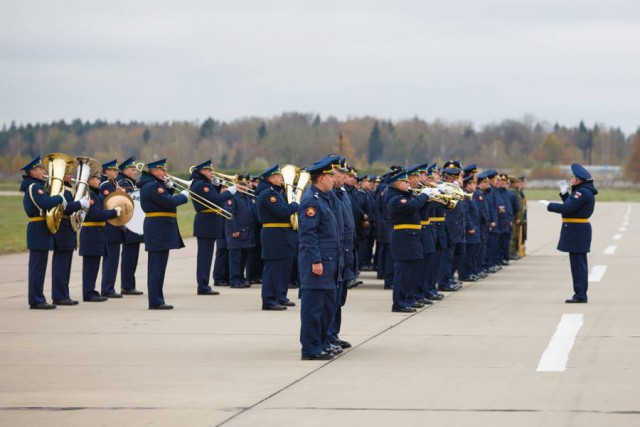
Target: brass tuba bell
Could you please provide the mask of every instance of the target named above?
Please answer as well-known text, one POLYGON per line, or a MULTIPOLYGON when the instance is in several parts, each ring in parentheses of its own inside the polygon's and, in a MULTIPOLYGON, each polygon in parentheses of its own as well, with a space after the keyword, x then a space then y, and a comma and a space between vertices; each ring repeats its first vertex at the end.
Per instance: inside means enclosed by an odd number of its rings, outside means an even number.
MULTIPOLYGON (((59 195, 64 198, 64 175, 72 172, 76 164, 76 160, 71 156, 61 153, 52 153, 45 156, 42 162, 48 173, 48 193, 50 197, 59 195)), ((64 211, 63 205, 58 205, 46 211, 46 219, 47 227, 52 234, 55 234, 59 229, 64 211)))

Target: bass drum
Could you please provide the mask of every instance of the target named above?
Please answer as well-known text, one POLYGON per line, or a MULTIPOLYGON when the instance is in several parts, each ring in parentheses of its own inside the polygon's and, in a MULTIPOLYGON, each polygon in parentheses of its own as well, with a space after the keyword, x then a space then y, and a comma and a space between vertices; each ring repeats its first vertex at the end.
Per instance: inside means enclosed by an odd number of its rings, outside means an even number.
POLYGON ((143 229, 145 214, 141 207, 140 196, 140 191, 138 190, 129 194, 133 200, 134 209, 133 210, 133 215, 131 219, 124 227, 128 230, 139 235, 143 235, 143 229))

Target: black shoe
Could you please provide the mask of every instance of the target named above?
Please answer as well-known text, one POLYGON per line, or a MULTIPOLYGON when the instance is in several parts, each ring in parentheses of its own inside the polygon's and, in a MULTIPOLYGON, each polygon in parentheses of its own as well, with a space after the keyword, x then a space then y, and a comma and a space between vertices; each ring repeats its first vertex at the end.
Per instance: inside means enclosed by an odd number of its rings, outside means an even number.
POLYGON ((511 257, 510 255, 510 260, 516 261, 520 259, 521 257, 518 255, 512 255, 511 257))
POLYGON ((332 344, 340 347, 343 349, 351 348, 352 346, 349 342, 338 339, 333 342, 332 343, 332 344))
POLYGON ((113 293, 109 294, 104 294, 103 296, 107 298, 121 298, 123 297, 122 294, 116 293, 113 293))
POLYGON ((262 306, 262 310, 267 311, 282 311, 287 309, 287 307, 282 305, 278 305, 264 305, 262 306))
POLYGON ((478 280, 479 279, 478 277, 474 275, 470 275, 470 276, 461 279, 463 283, 464 282, 474 282, 478 280))
POLYGON ((299 283, 290 283, 288 286, 289 289, 296 289, 300 287, 299 283))
POLYGON ((432 301, 427 298, 422 298, 418 300, 418 302, 424 305, 428 305, 433 304, 433 301, 432 301))
POLYGON ((287 307, 295 307, 296 305, 295 303, 291 301, 288 301, 284 303, 280 303, 279 305, 287 307))
POLYGON ((415 308, 407 307, 400 307, 402 308, 392 309, 392 312, 411 313, 413 313, 417 311, 415 308))
POLYGON ((217 295, 221 294, 219 292, 212 289, 208 290, 200 291, 197 291, 197 295, 217 295))
POLYGON ((432 301, 438 301, 443 299, 445 295, 441 294, 438 293, 434 295, 430 295, 425 298, 429 300, 432 301))
POLYGON ((52 309, 56 309, 56 305, 51 304, 44 302, 43 303, 33 304, 30 305, 29 308, 32 309, 48 310, 52 309))
POLYGON ((149 310, 172 310, 174 307, 172 305, 166 304, 160 304, 162 305, 153 306, 149 306, 149 310))
POLYGON ((54 304, 57 306, 70 306, 77 305, 78 303, 78 301, 73 300, 69 299, 65 299, 63 300, 53 300, 53 304, 54 304))
POLYGON ((320 353, 315 355, 311 355, 307 356, 308 355, 303 355, 301 356, 301 360, 330 360, 334 358, 334 355, 331 354, 324 351, 320 353))
POLYGON ((122 295, 143 295, 144 293, 134 288, 135 289, 122 289, 121 292, 122 295))
POLYGON ((565 300, 565 303, 588 303, 588 299, 581 299, 571 298, 573 299, 569 299, 565 300))
POLYGON ((96 295, 91 295, 90 297, 83 299, 86 302, 102 302, 107 300, 108 298, 104 296, 96 295))
POLYGON ((225 282, 221 281, 222 282, 214 282, 214 286, 230 286, 229 282, 225 282))
POLYGON ((389 286, 385 285, 383 289, 387 289, 389 290, 393 289, 393 286, 389 286))
POLYGON ((507 266, 511 264, 510 263, 508 260, 503 260, 502 263, 503 266, 507 266))
POLYGON ((262 280, 258 279, 254 280, 249 280, 248 284, 249 283, 251 285, 260 285, 262 284, 262 280))
POLYGON ((455 292, 459 290, 460 289, 452 286, 439 286, 438 289, 438 291, 445 292, 455 292))
POLYGON ((418 302, 414 302, 408 305, 411 307, 417 309, 423 308, 424 306, 425 305, 418 302))
POLYGON ((231 289, 232 288, 241 289, 245 288, 249 288, 251 286, 247 283, 242 283, 234 285, 229 285, 231 289))

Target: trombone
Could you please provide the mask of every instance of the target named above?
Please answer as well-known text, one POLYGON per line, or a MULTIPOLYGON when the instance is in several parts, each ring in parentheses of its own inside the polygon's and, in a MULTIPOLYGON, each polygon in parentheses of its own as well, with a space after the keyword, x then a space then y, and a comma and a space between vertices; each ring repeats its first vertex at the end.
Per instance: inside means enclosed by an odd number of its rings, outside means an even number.
MULTIPOLYGON (((166 173, 166 180, 171 181, 177 189, 181 191, 184 190, 188 191, 192 200, 209 209, 226 219, 229 220, 234 216, 230 212, 218 206, 204 197, 194 192, 189 188, 194 180, 187 181, 166 173)), ((148 172, 145 163, 136 163, 136 168, 142 172, 148 172)))
MULTIPOLYGON (((238 186, 239 179, 238 181, 238 174, 232 175, 223 174, 219 172, 213 171, 213 176, 217 177, 225 186, 236 185, 237 187, 237 191, 252 197, 256 197, 254 190, 245 187, 241 182, 238 186)), ((190 167, 190 172, 192 169, 190 167)))

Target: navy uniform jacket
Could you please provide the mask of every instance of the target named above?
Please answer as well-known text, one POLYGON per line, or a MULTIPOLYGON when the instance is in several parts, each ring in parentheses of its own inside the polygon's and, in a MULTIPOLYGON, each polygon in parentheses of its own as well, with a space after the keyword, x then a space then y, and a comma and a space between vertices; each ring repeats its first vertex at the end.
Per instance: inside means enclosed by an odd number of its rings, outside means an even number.
POLYGON ((429 218, 435 211, 437 202, 428 202, 420 208, 419 212, 422 225, 421 237, 423 248, 423 252, 425 255, 436 251, 436 235, 435 226, 431 224, 429 218))
MULTIPOLYGON (((119 174, 117 178, 117 182, 119 186, 123 188, 126 192, 130 194, 138 189, 135 181, 125 175, 119 174)), ((126 244, 135 243, 141 243, 144 241, 144 237, 127 229, 126 227, 123 227, 124 236, 122 241, 126 244)))
POLYGON ((473 201, 475 201, 478 208, 480 220, 480 230, 483 236, 488 234, 489 228, 489 216, 488 203, 485 193, 481 190, 477 189, 474 195, 473 201))
POLYGON ((343 189, 346 195, 348 196, 353 219, 353 223, 357 225, 361 224, 363 216, 365 212, 361 207, 359 203, 357 203, 356 195, 357 189, 353 186, 348 185, 344 183, 343 189))
POLYGON ((477 199, 478 195, 475 192, 471 200, 464 200, 465 216, 465 237, 466 243, 481 243, 481 215, 477 199), (474 234, 469 233, 470 230, 475 230, 474 234))
POLYGON ((161 251, 182 248, 184 245, 179 230, 177 220, 177 206, 184 204, 188 202, 188 198, 181 194, 173 197, 173 189, 166 187, 163 181, 157 179, 152 175, 144 171, 138 184, 141 190, 141 207, 146 214, 163 213, 170 215, 156 216, 146 216, 143 224, 145 249, 147 251, 161 251))
MULTIPOLYGON (((106 231, 107 239, 108 243, 124 243, 124 230, 120 227, 107 224, 106 227, 106 231)), ((100 196, 102 197, 102 203, 104 200, 108 195, 116 190, 116 186, 109 180, 104 180, 99 187, 100 196)))
MULTIPOLYGON (((342 253, 344 258, 344 268, 342 272, 342 280, 347 281, 355 278, 355 242, 356 232, 353 214, 354 210, 351 204, 351 200, 349 196, 348 191, 340 188, 334 188, 334 192, 336 199, 336 209, 334 212, 338 221, 340 233, 339 237, 341 244, 344 249, 342 253), (342 221, 340 221, 339 215, 342 215, 342 221)), ((360 214, 360 219, 363 217, 360 214)))
POLYGON ((454 209, 447 211, 445 218, 445 223, 449 241, 454 244, 464 243, 465 239, 465 215, 464 217, 465 209, 465 200, 460 200, 454 209))
MULTIPOLYGON (((20 191, 24 192, 23 201, 23 205, 25 212, 29 218, 45 217, 46 211, 62 203, 64 197, 59 195, 49 197, 44 187, 45 182, 31 177, 27 175, 23 175, 23 180, 20 186, 20 191)), ((27 246, 29 250, 47 251, 53 248, 53 238, 46 224, 46 220, 30 221, 27 226, 27 246)))
MULTIPOLYGON (((205 206, 192 198, 192 203, 196 212, 193 225, 193 235, 197 237, 211 239, 225 239, 225 234, 224 230, 225 224, 225 218, 216 213, 211 211, 209 207, 205 206)), ((220 186, 214 186, 208 179, 198 172, 194 171, 191 176, 192 180, 190 190, 217 206, 226 210, 226 202, 233 197, 233 194, 227 191, 222 193, 220 191, 220 186)))
POLYGON ((77 234, 70 225, 69 215, 82 209, 79 201, 74 201, 74 197, 69 186, 65 182, 64 191, 64 196, 67 202, 67 205, 64 211, 63 219, 61 221, 59 229, 53 236, 55 249, 65 251, 74 251, 77 247, 77 234))
POLYGON ((492 192, 494 196, 496 206, 497 214, 496 233, 506 233, 511 231, 511 226, 507 210, 510 205, 509 200, 504 198, 506 197, 501 190, 497 188, 492 188, 492 192))
POLYGON ((494 187, 490 186, 484 191, 485 197, 485 201, 487 205, 487 209, 489 217, 489 223, 493 222, 495 224, 494 228, 489 231, 492 233, 499 233, 498 228, 498 207, 496 197, 496 192, 494 187))
POLYGON ((390 240, 392 257, 396 261, 403 261, 421 259, 424 257, 423 251, 420 220, 420 209, 429 199, 427 195, 423 194, 415 196, 408 192, 404 192, 388 186, 385 196, 385 201, 388 207, 390 221, 393 227, 390 240), (394 227, 403 225, 417 225, 417 228, 397 229, 394 227))
POLYGON ((299 244, 298 263, 302 289, 336 289, 338 280, 342 280, 339 275, 342 268, 339 255, 342 251, 338 235, 343 231, 338 229, 338 223, 332 205, 337 202, 331 191, 324 193, 312 184, 304 191, 299 208, 299 244), (323 274, 318 276, 312 273, 312 264, 320 262, 323 266, 323 274))
POLYGON ((375 215, 374 201, 371 192, 360 189, 354 193, 355 198, 355 202, 363 213, 367 215, 369 224, 368 228, 362 225, 363 219, 361 218, 360 222, 355 223, 359 237, 371 237, 373 234, 375 215))
MULTIPOLYGON (((105 226, 82 226, 80 233, 80 247, 79 254, 82 256, 103 256, 107 255, 107 239, 105 226)), ((116 210, 104 210, 102 200, 97 189, 90 188, 90 207, 85 218, 84 223, 96 222, 100 223, 117 216, 116 210)))
POLYGON ((381 183, 378 188, 376 196, 377 203, 376 228, 375 227, 376 237, 376 241, 380 243, 389 243, 392 226, 389 220, 389 214, 388 207, 385 201, 385 197, 388 187, 384 184, 381 183))
POLYGON ((564 203, 550 203, 547 207, 547 211, 560 213, 563 219, 560 238, 557 248, 560 252, 585 253, 590 252, 590 247, 592 236, 592 230, 590 222, 565 222, 565 219, 586 219, 590 218, 594 210, 595 204, 595 195, 598 193, 594 186, 592 181, 584 182, 572 187, 571 194, 560 195, 564 203))
POLYGON ((436 202, 434 209, 430 214, 430 223, 434 228, 436 239, 437 248, 441 249, 445 249, 449 247, 449 241, 446 226, 444 220, 446 216, 446 209, 444 205, 436 202), (435 219, 442 219, 441 221, 433 220, 435 219))
MULTIPOLYGON (((261 224, 281 224, 290 223, 290 216, 298 211, 298 203, 294 203, 288 204, 283 193, 282 187, 274 187, 268 181, 260 180, 256 192, 256 205, 258 218, 261 224)), ((261 234, 261 255, 263 259, 271 259, 292 258, 296 256, 297 252, 295 236, 292 228, 288 227, 262 227, 261 234)))
POLYGON ((229 250, 238 249, 245 249, 255 247, 255 238, 253 210, 251 204, 250 196, 239 192, 226 201, 225 209, 230 212, 233 216, 230 220, 227 220, 225 225, 226 231, 227 246, 229 250), (239 237, 233 237, 232 234, 238 232, 240 233, 239 237))

